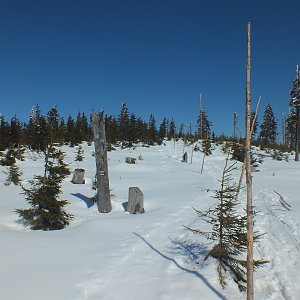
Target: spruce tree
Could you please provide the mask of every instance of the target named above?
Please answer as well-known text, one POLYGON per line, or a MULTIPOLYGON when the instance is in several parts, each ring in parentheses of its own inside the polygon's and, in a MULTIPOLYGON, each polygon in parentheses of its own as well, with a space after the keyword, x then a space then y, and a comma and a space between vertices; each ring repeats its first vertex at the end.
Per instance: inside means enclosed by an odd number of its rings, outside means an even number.
POLYGON ((263 121, 260 127, 261 130, 259 136, 259 140, 263 145, 264 146, 270 146, 275 144, 276 143, 277 131, 277 122, 274 115, 271 107, 269 103, 268 103, 264 112, 263 119, 263 121))
POLYGON ((65 177, 70 174, 69 168, 67 166, 64 162, 64 153, 60 150, 56 149, 53 145, 49 145, 44 151, 45 156, 44 175, 36 175, 33 180, 30 181, 31 188, 29 188, 22 186, 27 201, 32 207, 28 209, 17 209, 16 211, 27 226, 34 230, 58 230, 62 229, 69 224, 70 219, 72 219, 72 215, 64 211, 63 207, 68 204, 68 201, 59 199, 59 194, 61 194, 61 185, 65 177))
POLYGON ((26 136, 27 143, 30 149, 40 151, 44 151, 47 146, 48 142, 47 121, 44 115, 42 115, 40 109, 38 105, 37 105, 32 108, 32 109, 28 125, 27 126, 27 138, 26 136))
POLYGON ((50 144, 59 142, 59 123, 60 119, 57 108, 56 106, 53 106, 49 111, 47 114, 47 125, 48 143, 50 143, 50 144))
POLYGON ((158 134, 159 143, 161 144, 164 139, 166 138, 167 132, 167 122, 165 117, 160 125, 159 129, 158 134))
POLYGON ((13 183, 15 185, 19 185, 21 181, 21 177, 22 173, 16 163, 13 163, 13 164, 9 166, 7 172, 3 172, 7 175, 5 185, 9 185, 13 183))
POLYGON ((105 128, 107 145, 108 149, 107 150, 109 151, 113 149, 113 145, 115 145, 117 141, 118 127, 117 121, 114 116, 107 116, 106 114, 105 119, 105 128))
MULTIPOLYGON (((237 190, 236 184, 232 182, 231 172, 235 169, 235 163, 231 165, 228 165, 228 155, 227 157, 220 181, 220 189, 214 190, 214 194, 213 198, 217 199, 218 201, 215 207, 203 212, 195 209, 198 215, 204 222, 208 223, 212 226, 211 231, 202 231, 202 229, 185 227, 194 233, 203 236, 214 244, 213 246, 206 256, 205 261, 209 256, 214 258, 218 261, 217 270, 220 284, 224 288, 226 284, 226 274, 229 273, 237 284, 241 292, 245 290, 246 277, 246 261, 240 257, 245 253, 247 246, 247 219, 246 215, 242 215, 237 212, 237 208, 239 204, 235 198, 237 190)), ((255 261, 256 265, 264 263, 264 261, 255 261)))
POLYGON ((123 103, 122 106, 121 111, 118 117, 118 137, 124 147, 127 147, 130 141, 129 132, 130 134, 130 125, 129 112, 127 107, 125 103, 123 103))
POLYGON ((300 74, 298 66, 297 65, 296 78, 293 82, 292 90, 290 92, 290 97, 289 106, 290 110, 289 115, 287 119, 287 128, 289 135, 289 140, 292 148, 295 149, 295 160, 299 162, 299 143, 300 121, 300 74))
POLYGON ((58 141, 59 145, 63 145, 65 142, 67 138, 67 127, 65 123, 65 121, 63 117, 61 117, 59 126, 57 134, 57 143, 58 141))
POLYGON ((207 116, 204 110, 202 109, 201 108, 197 122, 198 128, 198 135, 200 139, 206 139, 210 137, 211 131, 211 122, 209 121, 207 116))
POLYGON ((148 141, 148 124, 140 117, 139 116, 136 120, 136 134, 138 138, 139 141, 143 143, 147 143, 148 141))
POLYGON ((137 131, 136 129, 137 125, 137 121, 136 117, 134 113, 132 113, 130 114, 129 123, 128 141, 128 146, 130 147, 134 146, 132 145, 137 142, 139 138, 138 134, 137 136, 137 131))
POLYGON ((22 134, 22 126, 20 122, 16 116, 15 116, 11 119, 10 126, 10 145, 18 145, 20 142, 22 134))
POLYGON ((212 147, 211 142, 207 137, 206 139, 202 140, 202 151, 206 157, 207 156, 208 156, 212 154, 211 149, 212 151, 212 147))
POLYGON ((185 139, 183 138, 185 138, 185 134, 184 125, 182 122, 179 127, 178 137, 181 138, 185 139))
POLYGON ((70 145, 70 147, 74 147, 77 141, 76 134, 75 122, 72 116, 70 114, 67 121, 66 129, 67 127, 67 133, 66 140, 70 145))
POLYGON ((77 149, 76 154, 75 161, 76 161, 78 166, 79 166, 79 162, 82 162, 84 158, 84 151, 81 145, 79 145, 77 149))
POLYGON ((5 150, 9 147, 10 143, 10 127, 8 122, 6 121, 4 116, 0 114, 0 151, 4 151, 5 150))
POLYGON ((11 166, 16 163, 16 160, 17 152, 15 148, 9 147, 6 152, 4 156, 0 161, 0 165, 5 166, 11 166))
POLYGON ((168 140, 175 139, 176 139, 176 126, 174 121, 173 118, 172 118, 169 124, 169 127, 167 135, 168 139, 168 140))
POLYGON ((153 114, 151 114, 150 117, 148 125, 148 141, 149 145, 154 145, 157 141, 157 134, 156 121, 153 114))

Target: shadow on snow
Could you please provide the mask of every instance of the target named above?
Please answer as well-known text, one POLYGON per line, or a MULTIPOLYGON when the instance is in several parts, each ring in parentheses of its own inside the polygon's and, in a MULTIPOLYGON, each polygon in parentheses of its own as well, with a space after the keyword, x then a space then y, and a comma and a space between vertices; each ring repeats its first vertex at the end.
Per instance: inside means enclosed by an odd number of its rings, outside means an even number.
MULTIPOLYGON (((227 300, 226 299, 226 297, 220 293, 217 289, 215 289, 203 275, 196 271, 192 270, 190 270, 182 266, 173 258, 169 257, 161 252, 148 242, 145 238, 138 234, 134 232, 133 233, 133 234, 140 238, 144 243, 148 245, 150 249, 151 249, 162 257, 174 263, 178 268, 199 278, 200 278, 205 285, 221 299, 227 300)), ((199 256, 206 255, 207 251, 205 247, 203 247, 200 243, 200 249, 197 249, 196 244, 197 243, 185 243, 184 241, 180 241, 176 240, 171 242, 176 246, 175 250, 176 249, 182 253, 187 254, 188 258, 190 258, 192 262, 193 261, 197 261, 199 258, 199 256)), ((199 243, 198 246, 199 248, 199 243)))
POLYGON ((93 206, 94 204, 94 200, 81 194, 82 193, 72 193, 70 194, 84 201, 87 206, 87 208, 89 208, 93 206))

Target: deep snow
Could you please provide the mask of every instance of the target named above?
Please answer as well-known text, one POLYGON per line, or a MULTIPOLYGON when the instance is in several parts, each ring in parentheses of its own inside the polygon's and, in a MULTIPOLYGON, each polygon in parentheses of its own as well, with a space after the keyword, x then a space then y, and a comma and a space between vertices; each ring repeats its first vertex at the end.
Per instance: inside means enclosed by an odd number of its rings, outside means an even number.
MULTIPOLYGON (((66 210, 74 215, 74 219, 65 230, 48 232, 30 230, 17 222, 18 217, 14 210, 28 206, 20 186, 4 186, 6 175, 0 172, 0 233, 1 237, 0 258, 0 287, 1 299, 10 300, 74 300, 78 299, 125 300, 154 300, 245 299, 245 294, 239 292, 234 282, 229 277, 227 286, 224 290, 219 286, 214 259, 203 260, 210 247, 202 237, 194 235, 185 229, 183 225, 209 229, 208 225, 199 219, 192 207, 205 211, 215 203, 212 190, 220 188, 218 182, 226 157, 218 147, 206 159, 203 174, 200 174, 202 152, 194 152, 193 163, 190 163, 191 147, 184 147, 182 142, 167 142, 166 146, 144 147, 128 150, 118 149, 108 153, 110 182, 112 193, 113 211, 107 215, 98 213, 96 205, 92 206, 89 198, 95 194, 91 187, 95 172, 95 162, 92 156, 93 147, 83 143, 84 161, 78 166, 85 169, 86 185, 75 185, 71 183, 72 174, 63 183, 61 198, 71 201, 66 210), (124 211, 123 204, 127 199, 129 186, 138 186, 144 193, 146 214, 131 215, 124 211), (140 157, 144 158, 133 165, 125 164, 125 156, 140 157), (181 163, 183 151, 188 151, 189 163, 181 163)), ((300 165, 293 161, 276 161, 266 156, 258 171, 253 173, 253 201, 257 212, 255 228, 265 234, 259 243, 255 244, 255 258, 269 259, 270 263, 254 273, 256 299, 300 299, 300 253, 299 218, 300 214, 299 191, 300 165), (280 205, 279 197, 275 190, 292 206, 290 212, 280 205)), ((43 158, 27 151, 25 162, 17 162, 23 173, 22 177, 23 183, 32 178, 34 174, 42 174, 43 158)), ((66 160, 73 171, 77 166, 75 160, 76 148, 63 147, 67 154, 66 160)), ((242 212, 245 205, 245 189, 240 194, 242 212)), ((238 181, 241 163, 232 176, 238 181)), ((0 171, 5 171, 6 167, 0 167, 0 171)))

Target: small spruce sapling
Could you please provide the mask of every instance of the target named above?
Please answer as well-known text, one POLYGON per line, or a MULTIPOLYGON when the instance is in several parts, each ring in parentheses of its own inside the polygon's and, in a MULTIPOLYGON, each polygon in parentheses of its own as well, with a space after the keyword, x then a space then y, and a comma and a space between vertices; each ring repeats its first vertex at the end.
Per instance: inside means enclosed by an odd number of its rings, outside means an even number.
POLYGON ((17 154, 14 148, 9 148, 3 158, 1 159, 0 164, 0 165, 5 166, 11 166, 16 163, 16 154, 17 154))
POLYGON ((83 150, 81 145, 79 145, 76 153, 75 161, 77 162, 77 166, 79 167, 79 162, 82 162, 84 158, 84 150, 83 150))
MULTIPOLYGON (((214 191, 215 195, 212 197, 219 200, 215 207, 203 212, 195 209, 199 217, 207 223, 211 224, 212 228, 211 231, 205 232, 200 229, 187 227, 186 228, 196 234, 199 234, 215 243, 214 245, 205 258, 211 257, 215 258, 218 262, 217 270, 220 284, 224 288, 226 284, 226 272, 230 273, 241 291, 245 291, 246 275, 246 261, 241 258, 247 248, 247 219, 246 215, 241 215, 237 213, 237 209, 238 203, 235 197, 237 190, 236 184, 232 184, 231 172, 235 169, 235 164, 228 166, 228 156, 223 170, 221 179, 219 181, 221 185, 220 189, 214 191)), ((265 261, 255 261, 256 266, 265 263, 265 261)))
POLYGON ((15 185, 19 185, 21 181, 21 177, 22 173, 19 168, 15 163, 11 165, 8 168, 7 172, 3 172, 7 175, 5 185, 8 186, 12 184, 13 183, 15 185))
POLYGON ((61 185, 65 177, 70 174, 69 168, 63 161, 65 155, 61 150, 57 150, 53 145, 49 145, 44 151, 45 157, 44 175, 35 175, 33 180, 29 181, 31 188, 22 187, 28 203, 32 206, 28 209, 17 209, 16 211, 25 224, 29 226, 34 230, 59 230, 65 227, 73 217, 72 215, 64 211, 63 207, 68 204, 68 201, 59 199, 58 197, 61 192, 61 185))

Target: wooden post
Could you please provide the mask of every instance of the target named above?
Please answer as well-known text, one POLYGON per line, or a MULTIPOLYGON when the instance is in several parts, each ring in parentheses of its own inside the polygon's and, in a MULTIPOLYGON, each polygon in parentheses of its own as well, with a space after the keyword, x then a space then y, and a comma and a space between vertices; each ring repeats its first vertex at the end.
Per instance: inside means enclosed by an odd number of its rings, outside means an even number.
POLYGON ((250 61, 251 53, 250 49, 251 43, 251 25, 249 21, 248 25, 247 40, 247 71, 246 94, 246 118, 245 122, 246 128, 245 143, 245 164, 246 178, 247 200, 247 208, 246 206, 247 214, 247 277, 247 300, 254 300, 253 281, 253 269, 254 265, 253 258, 253 216, 252 193, 252 188, 251 165, 251 105, 250 82, 250 61))
POLYGON ((108 169, 107 156, 106 139, 105 130, 104 113, 103 111, 97 115, 93 111, 91 115, 92 117, 93 130, 94 134, 95 155, 96 163, 96 177, 97 191, 96 200, 99 212, 103 213, 107 213, 111 211, 112 207, 111 205, 109 184, 108 169))

